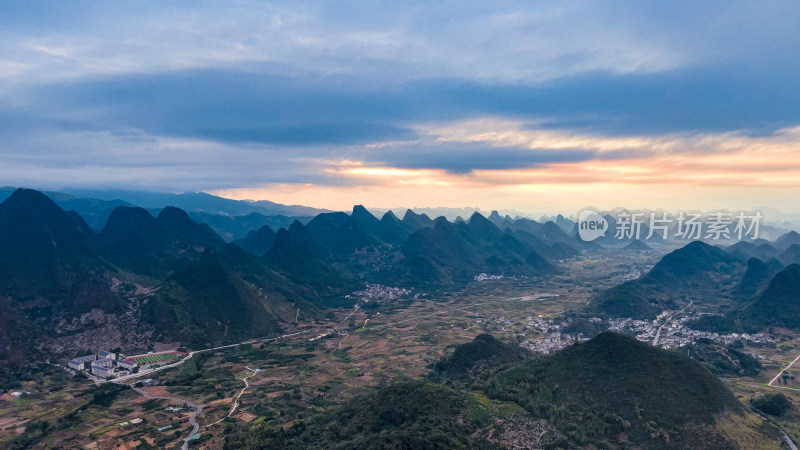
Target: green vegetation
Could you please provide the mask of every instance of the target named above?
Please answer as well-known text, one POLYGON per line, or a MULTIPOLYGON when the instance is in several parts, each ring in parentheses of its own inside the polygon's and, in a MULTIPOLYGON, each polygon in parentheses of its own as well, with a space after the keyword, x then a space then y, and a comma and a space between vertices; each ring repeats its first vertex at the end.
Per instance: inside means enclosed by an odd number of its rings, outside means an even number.
POLYGON ((517 345, 512 345, 504 343, 487 334, 478 335, 472 342, 457 346, 451 354, 435 364, 431 373, 431 378, 435 380, 446 380, 451 381, 472 378, 478 373, 507 363, 520 361, 531 356, 529 352, 517 345))
POLYGON ((204 367, 209 358, 211 357, 209 353, 205 352, 196 354, 193 358, 186 360, 184 363, 180 365, 180 372, 165 375, 169 378, 164 383, 169 386, 179 386, 183 385, 190 386, 197 380, 202 378, 204 374, 204 367))
POLYGON ((104 383, 106 384, 96 385, 84 392, 83 396, 90 396, 91 400, 87 403, 83 405, 82 409, 95 405, 103 407, 108 407, 124 392, 128 390, 128 387, 112 383, 104 383))
POLYGON ((751 404, 754 408, 766 414, 779 417, 783 415, 794 408, 790 400, 783 393, 778 393, 776 394, 767 394, 752 401, 751 404))
POLYGON ((724 334, 737 332, 741 332, 741 325, 737 323, 729 317, 718 315, 705 315, 687 322, 687 326, 696 330, 724 334))
POLYGON ((163 288, 156 300, 148 304, 150 315, 156 324, 171 335, 182 335, 193 345, 204 345, 217 341, 233 341, 256 335, 264 335, 278 331, 276 317, 265 308, 256 290, 224 265, 215 251, 207 249, 197 263, 191 263, 175 274, 163 288))
MULTIPOLYGON (((303 315, 313 317, 319 312, 300 297, 315 299, 314 293, 298 286, 268 267, 258 258, 233 245, 228 245, 207 226, 193 222, 185 212, 173 207, 165 207, 155 219, 147 209, 128 206, 114 208, 101 232, 95 234, 76 213, 64 211, 45 195, 34 190, 18 189, 0 205, 0 324, 0 362, 25 363, 27 352, 52 338, 79 315, 97 309, 110 314, 122 314, 133 305, 144 305, 132 315, 142 324, 155 325, 157 337, 182 341, 195 346, 267 335, 277 331, 277 320, 295 317, 291 304, 302 307, 303 315), (157 287, 157 293, 145 302, 140 302, 142 294, 157 287)), ((97 327, 95 321, 82 321, 80 329, 70 326, 69 333, 79 334, 97 327)), ((68 348, 66 352, 72 354, 75 348, 68 348)))
MULTIPOLYGON (((401 222, 391 213, 378 219, 358 205, 350 215, 341 212, 319 214, 305 225, 295 220, 288 228, 264 229, 259 244, 247 247, 259 251, 270 248, 260 257, 222 240, 207 225, 195 223, 185 211, 165 206, 155 218, 147 209, 122 203, 111 211, 101 231, 95 234, 75 212, 66 212, 43 193, 20 188, 0 204, 0 355, 0 361, 25 362, 26 351, 68 331, 76 335, 96 329, 98 323, 79 319, 78 315, 98 309, 110 314, 126 314, 135 321, 130 328, 153 326, 155 339, 175 341, 195 348, 279 333, 278 323, 319 317, 326 306, 352 305, 344 296, 362 286, 364 281, 429 288, 460 286, 482 272, 509 275, 539 275, 557 272, 552 259, 574 254, 585 244, 567 235, 552 222, 540 224, 530 220, 490 220, 476 213, 466 222, 453 223, 410 214, 401 222), (70 324, 72 320, 81 320, 79 329, 70 324)), ((409 303, 397 302, 399 308, 409 303)))
POLYGON ((589 306, 589 313, 605 315, 612 317, 629 317, 643 319, 650 319, 654 318, 661 312, 660 308, 650 301, 655 295, 650 288, 637 281, 629 281, 604 291, 592 300, 589 306))
POLYGON ((53 364, 41 363, 36 363, 19 366, 0 365, 0 385, 4 389, 17 389, 22 388, 23 383, 30 382, 37 386, 45 387, 51 391, 59 390, 76 379, 61 368, 53 364))
POLYGON ((721 382, 701 364, 680 353, 658 349, 621 334, 603 333, 590 341, 573 346, 549 356, 532 359, 523 352, 488 335, 481 335, 471 342, 457 347, 434 366, 430 380, 452 384, 448 386, 428 381, 398 380, 361 393, 342 404, 304 418, 294 420, 288 429, 277 421, 267 420, 259 424, 241 425, 226 439, 227 448, 494 448, 500 435, 522 448, 733 448, 739 432, 748 439, 768 441, 774 438, 741 405, 721 382), (725 423, 739 424, 726 429, 725 423), (535 429, 539 430, 537 434, 525 434, 535 429))
POLYGON ((750 299, 769 282, 774 273, 773 269, 769 265, 757 258, 750 258, 747 263, 747 269, 735 291, 744 299, 750 299))
POLYGON ((25 432, 6 443, 9 450, 26 449, 30 448, 47 436, 51 426, 50 422, 46 420, 37 421, 26 426, 25 432))
POLYGON ((436 285, 460 283, 470 280, 475 275, 482 272, 513 275, 550 274, 557 271, 553 265, 538 255, 531 245, 522 242, 511 234, 502 231, 480 214, 475 213, 468 223, 453 224, 444 220, 437 219, 431 228, 423 228, 410 235, 401 248, 404 258, 394 270, 394 276, 418 284, 429 284, 436 285))
POLYGON ((607 324, 596 323, 584 318, 573 318, 567 326, 562 329, 562 333, 569 334, 580 334, 586 338, 592 338, 607 328, 607 324))
POLYGON ((355 397, 343 405, 319 416, 310 422, 300 421, 287 430, 275 425, 257 427, 250 430, 243 428, 227 437, 225 449, 256 448, 310 449, 452 449, 467 448, 471 446, 470 435, 474 430, 489 424, 490 414, 472 396, 441 385, 422 381, 399 381, 355 397))
POLYGON ((737 318, 739 318, 747 329, 758 331, 768 326, 780 326, 796 330, 800 330, 800 277, 800 265, 794 263, 774 276, 764 292, 752 302, 733 314, 737 318))
POLYGON ((552 355, 518 365, 500 372, 488 381, 487 394, 490 398, 517 402, 533 415, 549 420, 576 445, 606 445, 605 441, 618 439, 623 432, 630 441, 650 448, 690 446, 688 427, 714 423, 714 416, 727 410, 741 412, 741 406, 719 380, 700 364, 682 355, 656 348, 621 334, 603 333, 591 341, 574 345, 552 355))
POLYGON ((278 271, 310 293, 321 298, 327 298, 337 293, 342 294, 354 290, 356 285, 351 275, 333 264, 326 254, 307 238, 309 230, 299 222, 295 222, 288 230, 283 228, 277 231, 273 246, 262 258, 263 262, 278 271))
MULTIPOLYGON (((367 281, 394 286, 419 286, 431 304, 408 297, 371 302, 349 319, 350 336, 306 342, 307 335, 255 346, 243 344, 217 351, 201 352, 180 367, 157 374, 168 393, 203 405, 202 423, 225 416, 229 399, 241 390, 244 367, 262 368, 241 400, 241 415, 204 430, 200 441, 218 447, 225 432, 229 448, 491 448, 505 445, 540 448, 726 448, 740 442, 721 429, 720 421, 754 432, 759 420, 744 410, 714 375, 756 376, 761 364, 737 346, 723 347, 705 341, 677 352, 662 351, 619 334, 599 333, 603 327, 566 308, 582 308, 587 295, 610 285, 609 273, 624 273, 652 259, 628 252, 629 261, 609 271, 601 259, 580 258, 561 265, 585 270, 577 280, 570 272, 542 281, 537 275, 554 273, 553 261, 592 247, 565 233, 557 224, 476 216, 457 223, 408 214, 405 222, 387 213, 380 221, 358 206, 351 214, 322 214, 306 225, 297 222, 273 235, 268 228, 250 248, 269 249, 261 257, 229 244, 176 208, 165 208, 156 219, 144 208, 116 209, 102 232, 94 235, 74 214, 62 211, 25 190, 0 208, 0 243, 10 245, 12 258, 29 258, 17 266, 4 254, 0 267, 0 321, 0 359, 13 360, 15 348, 36 348, 38 329, 67 343, 63 356, 74 356, 78 347, 97 347, 83 337, 101 325, 82 313, 96 308, 114 315, 126 311, 125 333, 144 322, 154 338, 197 349, 214 342, 235 342, 279 332, 279 323, 296 323, 296 329, 313 331, 327 327, 319 319, 335 301, 352 305, 344 296, 367 281), (467 344, 451 347, 484 326, 513 340, 519 337, 518 320, 530 314, 565 317, 570 322, 562 332, 596 338, 549 356, 538 357, 484 333, 467 344), (486 312, 457 307, 478 298, 510 319, 508 323, 474 321, 486 312), (468 282, 480 272, 526 277, 471 283, 469 296, 454 295, 450 288, 468 282), (453 351, 431 366, 428 379, 384 381, 384 377, 423 373, 423 366, 443 347, 453 351), (461 316, 437 314, 456 309, 461 316), (534 289, 549 296, 527 296, 534 289), (386 327, 395 318, 402 327, 386 327)), ((92 440, 121 442, 151 434, 160 448, 180 439, 186 412, 172 414, 161 400, 131 401, 136 393, 114 384, 52 392, 61 387, 79 387, 63 368, 46 365, 16 371, 0 365, 1 386, 33 392, 3 403, 28 429, 18 437, 10 427, 3 436, 1 447, 78 447, 92 440), (118 425, 135 417, 145 419, 140 427, 118 425), (174 428, 155 433, 164 424, 174 428)), ((692 243, 665 258, 645 277, 598 294, 589 309, 611 315, 650 317, 666 307, 685 305, 698 291, 700 298, 728 297, 743 267, 719 249, 692 243)), ((739 327, 740 317, 703 317, 695 326, 720 329, 739 327)), ((793 286, 771 287, 765 293, 788 304, 797 296, 793 286)), ((754 400, 754 409, 780 408, 779 399, 754 400)), ((172 355, 147 355, 136 361, 143 364, 173 359, 172 355)), ((793 413, 784 411, 781 420, 791 420, 793 413)))
POLYGON ((705 339, 700 339, 695 344, 684 347, 681 351, 698 361, 703 363, 715 374, 721 376, 743 376, 756 377, 762 368, 762 366, 758 359, 737 349, 735 345, 725 346, 716 344, 712 341, 705 339))
POLYGON ((601 293, 591 300, 588 309, 589 313, 617 317, 631 317, 641 319, 652 319, 665 309, 675 309, 679 303, 689 303, 684 299, 687 294, 695 295, 699 291, 709 291, 719 295, 722 291, 722 284, 717 280, 722 279, 731 281, 740 269, 740 260, 721 249, 699 241, 695 241, 666 255, 642 278, 620 284, 601 293))
POLYGON ((162 353, 160 354, 154 354, 133 358, 134 362, 140 365, 142 365, 160 362, 164 362, 174 360, 180 356, 172 353, 162 353))
POLYGON ((740 261, 734 256, 717 247, 698 241, 694 241, 682 248, 665 255, 646 276, 647 281, 655 284, 676 283, 680 285, 691 285, 696 283, 708 273, 733 274, 738 268, 740 261))
POLYGON ((99 385, 93 385, 76 396, 76 401, 67 403, 59 402, 59 408, 49 408, 43 411, 31 410, 27 417, 31 419, 25 426, 25 432, 10 440, 0 443, 3 448, 20 449, 47 446, 42 444, 56 432, 59 431, 75 429, 97 417, 107 414, 114 403, 132 393, 128 387, 110 383, 99 385))

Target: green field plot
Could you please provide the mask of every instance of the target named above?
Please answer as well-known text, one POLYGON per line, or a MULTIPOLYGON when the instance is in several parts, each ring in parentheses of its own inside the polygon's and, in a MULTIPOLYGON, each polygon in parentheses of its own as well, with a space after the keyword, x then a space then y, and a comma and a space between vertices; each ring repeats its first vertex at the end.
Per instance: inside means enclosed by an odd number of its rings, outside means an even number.
POLYGON ((166 362, 172 360, 178 359, 179 355, 167 353, 163 354, 158 354, 148 355, 137 357, 132 358, 134 362, 140 365, 153 364, 153 363, 166 362))

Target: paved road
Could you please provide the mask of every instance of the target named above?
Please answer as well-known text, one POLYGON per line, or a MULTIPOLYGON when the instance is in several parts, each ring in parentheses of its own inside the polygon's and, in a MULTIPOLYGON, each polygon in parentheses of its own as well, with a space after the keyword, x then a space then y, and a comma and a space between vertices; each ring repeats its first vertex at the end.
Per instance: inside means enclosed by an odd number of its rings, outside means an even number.
POLYGON ((312 331, 308 330, 307 331, 303 331, 291 333, 271 338, 261 339, 253 339, 237 343, 197 350, 188 352, 187 356, 179 360, 175 363, 146 370, 141 370, 135 374, 131 374, 109 380, 101 380, 97 383, 112 382, 117 383, 128 380, 138 378, 163 370, 171 369, 180 365, 192 358, 195 354, 234 347, 239 345, 263 343, 278 340, 284 338, 310 333, 312 331))
POLYGON ((109 382, 119 383, 128 380, 142 377, 159 371, 168 369, 173 368, 179 366, 192 357, 196 352, 189 352, 187 356, 181 359, 174 363, 158 367, 152 369, 142 370, 136 373, 123 376, 109 380, 109 382))
POLYGON ((791 450, 798 450, 798 448, 791 439, 783 430, 779 428, 779 429, 783 435, 784 439, 787 443, 789 446, 791 450))
POLYGON ((693 299, 688 305, 681 310, 673 314, 666 319, 665 323, 661 325, 658 329, 652 345, 657 346, 660 336, 662 330, 664 326, 671 322, 673 318, 681 314, 682 313, 693 304, 693 299))
POLYGON ((770 423, 778 429, 782 434, 785 441, 788 445, 791 450, 798 450, 797 446, 794 443, 790 437, 784 432, 782 428, 775 423, 763 416, 758 412, 756 410, 750 409, 753 413, 764 421, 770 423))
MULTIPOLYGON (((173 368, 182 364, 193 357, 195 354, 234 347, 239 345, 264 343, 295 336, 311 333, 311 329, 282 335, 276 337, 263 339, 253 339, 237 343, 192 351, 188 352, 187 356, 172 364, 162 366, 146 370, 141 370, 137 373, 124 376, 109 380, 98 380, 97 383, 111 382, 118 383, 132 379, 143 377, 156 372, 173 368)), ((369 328, 371 331, 407 322, 455 311, 461 311, 482 305, 501 302, 501 300, 494 300, 485 302, 477 303, 462 307, 456 308, 446 308, 437 312, 408 319, 377 325, 369 328)), ((360 308, 356 307, 346 318, 330 329, 328 333, 334 331, 360 308)))
POLYGON ((778 379, 784 372, 790 368, 799 360, 800 360, 800 355, 797 356, 789 365, 778 373, 767 385, 772 386, 774 382, 778 380, 778 379))
MULTIPOLYGON (((283 338, 310 333, 310 331, 302 331, 283 335, 277 337, 258 340, 251 340, 243 342, 193 351, 189 352, 186 357, 173 364, 163 366, 110 380, 101 380, 96 383, 101 384, 105 382, 111 382, 128 386, 138 393, 148 398, 169 400, 186 404, 195 409, 188 419, 193 428, 192 432, 185 438, 181 448, 187 450, 191 437, 199 431, 200 425, 196 420, 196 416, 203 411, 202 407, 192 402, 178 398, 153 396, 140 389, 122 382, 128 380, 141 377, 163 370, 174 368, 182 364, 186 361, 192 358, 195 354, 210 351, 234 347, 243 344, 254 344, 264 342, 274 341, 283 338)), ((245 378, 246 387, 239 393, 238 399, 250 385, 245 378)), ((237 403, 228 415, 233 413, 238 405, 237 403)))
MULTIPOLYGON (((268 342, 290 337, 311 333, 310 330, 291 333, 267 339, 255 339, 237 343, 198 350, 189 352, 186 357, 175 363, 147 370, 110 380, 98 380, 97 385, 106 382, 111 382, 123 385, 127 385, 124 381, 145 376, 163 370, 174 368, 184 363, 198 353, 234 347, 243 344, 254 344, 268 342)), ((128 385, 135 391, 148 398, 166 400, 184 403, 195 409, 188 419, 194 429, 184 440, 181 450, 187 450, 191 437, 199 431, 200 426, 196 420, 196 416, 202 411, 202 407, 189 401, 177 398, 153 396, 142 390, 132 385, 128 385)), ((501 300, 493 300, 456 308, 447 308, 430 314, 371 327, 372 330, 393 326, 406 322, 413 321, 450 312, 461 311, 485 304, 497 303, 501 300)), ((247 379, 255 375, 256 371, 248 368, 254 371, 253 375, 244 378, 245 386, 240 392, 228 416, 229 418, 239 405, 238 400, 249 386, 247 379)), ((360 308, 356 308, 346 318, 329 331, 333 331, 360 308)), ((214 425, 222 420, 206 426, 214 425)))
MULTIPOLYGON (((173 364, 163 366, 110 380, 106 380, 98 381, 98 385, 104 382, 111 382, 127 386, 123 381, 141 377, 163 370, 174 368, 180 365, 198 353, 233 347, 242 344, 252 344, 277 340, 283 338, 309 333, 311 331, 302 331, 279 336, 274 338, 258 340, 253 340, 189 352, 186 357, 173 364)), ((193 428, 192 432, 185 438, 181 448, 187 450, 191 437, 199 431, 200 425, 196 420, 196 416, 203 411, 202 407, 190 401, 178 398, 153 396, 142 390, 131 385, 128 386, 138 393, 148 398, 157 399, 161 399, 183 403, 192 407, 195 411, 189 416, 189 421, 193 428)), ((247 380, 245 379, 246 386, 239 395, 238 399, 249 386, 247 380)), ((236 404, 229 415, 233 413, 238 405, 236 404)))
POLYGON ((199 431, 199 424, 196 420, 197 415, 203 411, 202 407, 192 402, 183 399, 171 397, 154 396, 141 389, 135 387, 131 385, 130 387, 135 391, 148 398, 155 399, 159 399, 172 401, 186 404, 194 409, 193 413, 189 416, 189 421, 193 428, 193 429, 185 439, 182 445, 182 450, 188 450, 188 447, 191 437, 199 431))

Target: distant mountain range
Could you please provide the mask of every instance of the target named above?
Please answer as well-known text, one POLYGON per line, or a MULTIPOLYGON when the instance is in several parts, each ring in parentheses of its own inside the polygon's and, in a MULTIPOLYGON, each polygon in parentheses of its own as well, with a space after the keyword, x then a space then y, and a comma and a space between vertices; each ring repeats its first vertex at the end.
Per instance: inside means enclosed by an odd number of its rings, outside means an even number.
POLYGON ((92 336, 111 344, 135 346, 154 340, 172 339, 209 342, 226 341, 274 331, 278 321, 292 322, 301 307, 304 315, 314 316, 315 308, 309 304, 307 292, 253 257, 249 262, 206 225, 194 222, 184 211, 170 206, 163 208, 156 218, 140 207, 119 206, 111 212, 103 229, 95 234, 77 213, 63 210, 48 197, 37 191, 20 189, 13 192, 0 206, 0 309, 7 311, 0 336, 0 359, 18 359, 36 348, 67 352, 93 345, 92 336))
POLYGON ((387 211, 397 215, 401 215, 406 211, 410 209, 419 214, 424 214, 430 217, 444 217, 451 221, 455 222, 459 218, 463 219, 469 217, 476 212, 488 217, 489 213, 500 214, 514 218, 524 218, 529 216, 517 210, 503 210, 499 212, 484 211, 480 208, 474 207, 464 207, 460 208, 446 207, 418 207, 379 208, 369 208, 370 212, 378 216, 383 216, 387 211))
POLYGON ((393 285, 432 286, 450 285, 468 282, 476 275, 483 272, 511 276, 545 275, 555 272, 554 256, 577 255, 584 246, 581 242, 563 235, 558 237, 572 243, 574 247, 552 240, 518 233, 509 228, 502 230, 476 212, 468 222, 451 223, 442 217, 432 221, 427 215, 408 210, 401 220, 389 211, 380 219, 371 215, 364 207, 356 205, 350 215, 343 213, 325 213, 317 216, 306 224, 295 222, 285 231, 278 231, 273 238, 271 230, 261 229, 240 244, 256 250, 265 248, 274 239, 273 247, 263 256, 265 260, 283 269, 289 277, 305 284, 321 286, 322 281, 328 278, 340 280, 359 279, 393 285))
MULTIPOLYGON (((284 205, 266 201, 242 201, 228 199, 201 192, 176 194, 117 190, 73 190, 68 193, 62 192, 43 192, 64 210, 72 210, 78 213, 93 230, 100 230, 105 224, 112 211, 119 206, 137 206, 148 210, 155 214, 166 206, 172 206, 184 210, 193 218, 210 226, 227 241, 245 237, 248 232, 266 225, 274 227, 287 226, 295 220, 306 222, 312 217, 327 210, 295 205, 284 205)), ((0 202, 9 197, 17 188, 3 186, 0 190, 0 202)))
POLYGON ((121 200, 147 209, 158 209, 168 205, 177 207, 192 212, 202 212, 220 215, 242 216, 252 213, 259 213, 265 215, 305 216, 312 216, 329 210, 293 205, 284 205, 264 200, 257 201, 243 200, 233 200, 216 196, 202 192, 189 192, 178 194, 137 191, 113 190, 70 190, 70 194, 85 198, 92 198, 107 201, 121 200))
POLYGON ((590 301, 587 313, 610 317, 629 317, 650 320, 665 310, 677 310, 693 301, 700 304, 710 297, 727 307, 730 311, 723 315, 704 316, 690 323, 694 328, 723 333, 742 331, 757 332, 772 326, 800 330, 800 266, 794 256, 800 253, 800 235, 792 230, 774 241, 740 242, 724 249, 696 241, 666 255, 646 274, 639 279, 623 283, 599 293, 590 301))
MULTIPOLYGON (((283 227, 288 227, 295 219, 305 223, 315 216, 330 210, 297 205, 285 205, 263 200, 233 200, 202 192, 170 193, 141 191, 72 189, 68 191, 49 191, 43 192, 65 210, 73 210, 80 214, 94 231, 103 227, 111 211, 118 206, 137 206, 147 209, 155 215, 165 206, 173 206, 184 210, 196 221, 206 223, 228 242, 245 237, 249 231, 256 230, 268 224, 273 230, 283 227)), ((479 208, 442 208, 413 208, 416 213, 430 218, 443 217, 454 223, 464 221, 475 212, 482 213, 479 208)), ((761 225, 760 230, 763 237, 774 238, 783 234, 793 227, 792 223, 769 219, 771 218, 800 217, 800 215, 787 215, 775 210, 766 208, 770 214, 761 225)), ((532 220, 523 213, 513 209, 481 214, 501 229, 519 220, 532 220)), ((577 235, 577 223, 572 219, 559 214, 550 216, 541 216, 537 223, 552 222, 571 237, 577 235)), ((625 245, 634 239, 616 239, 612 237, 599 238, 596 243, 610 246, 625 245)), ((400 216, 406 209, 369 208, 373 213, 382 216, 387 212, 400 216)), ((615 214, 625 209, 618 208, 602 214, 608 220, 610 229, 616 229, 615 214)), ((0 186, 0 202, 8 197, 16 188, 0 186)), ((641 227, 640 239, 647 237, 649 233, 646 223, 641 227)), ((673 220, 668 235, 673 236, 676 230, 675 217, 670 216, 673 220)), ((649 211, 643 211, 645 218, 649 217, 649 211)))
POLYGON ((795 263, 794 251, 800 251, 800 245, 795 243, 800 235, 793 231, 780 236, 774 243, 763 241, 753 243, 744 241, 723 249, 698 241, 693 242, 664 256, 651 270, 640 279, 623 283, 599 294, 591 302, 588 311, 618 317, 652 318, 665 309, 676 309, 690 300, 705 295, 715 295, 740 302, 748 300, 763 290, 774 275, 784 268, 784 264, 795 263))
MULTIPOLYGON (((278 331, 281 324, 316 317, 324 308, 346 304, 345 295, 370 282, 425 289, 466 283, 482 272, 510 276, 545 276, 556 272, 555 261, 595 247, 565 233, 557 224, 503 218, 499 226, 477 213, 459 224, 407 210, 402 220, 389 212, 379 219, 359 205, 350 213, 324 212, 303 220, 286 216, 266 216, 252 212, 243 217, 194 212, 208 218, 236 217, 255 226, 234 243, 227 243, 211 225, 194 220, 193 215, 171 204, 149 209, 118 200, 97 200, 16 188, 0 205, 0 312, 0 359, 24 359, 24 353, 35 348, 48 352, 63 353, 99 345, 142 347, 156 340, 173 340, 200 345, 265 335, 278 331), (96 220, 106 216, 105 222, 93 229, 76 210, 65 211, 53 198, 87 212, 96 220), (254 215, 268 219, 276 228, 252 219, 254 215)), ((151 207, 174 200, 215 212, 246 212, 250 205, 230 201, 203 194, 166 197, 127 197, 151 207), (232 206, 225 211, 213 205, 232 206)))
MULTIPOLYGON (((80 198, 17 188, 0 205, 0 359, 20 359, 33 348, 62 354, 102 342, 140 348, 158 339, 202 344, 270 334, 295 321, 317 317, 327 307, 352 305, 346 296, 367 282, 429 290, 462 286, 482 273, 512 277, 547 277, 559 272, 558 261, 605 250, 600 244, 582 241, 574 232, 574 223, 562 218, 542 223, 530 219, 474 213, 467 219, 453 222, 408 210, 400 218, 390 211, 378 218, 358 204, 350 212, 323 212, 311 217, 267 216, 253 211, 244 216, 217 215, 216 204, 248 209, 252 205, 201 194, 169 197, 213 212, 188 212, 171 204, 149 209, 119 201, 80 198), (234 218, 241 232, 232 244, 217 231, 223 218, 234 218), (107 214, 101 226, 90 227, 79 212, 62 208, 59 203, 87 211, 96 220, 107 214), (212 223, 197 221, 198 214, 212 223)), ((699 294, 727 299, 738 309, 752 299, 753 317, 765 317, 771 304, 792 301, 791 289, 778 287, 794 274, 779 276, 800 254, 800 236, 792 231, 771 242, 738 243, 725 250, 697 241, 666 255, 646 275, 598 294, 589 304, 589 313, 614 317, 651 318, 666 309, 678 309, 699 294)), ((648 251, 649 245, 633 240, 624 251, 648 251)), ((749 326, 777 324, 753 320, 749 326)), ((783 326, 795 326, 792 318, 783 320, 783 326)), ((140 201, 157 197, 128 198, 140 201)), ((246 212, 232 207, 227 212, 246 212)))

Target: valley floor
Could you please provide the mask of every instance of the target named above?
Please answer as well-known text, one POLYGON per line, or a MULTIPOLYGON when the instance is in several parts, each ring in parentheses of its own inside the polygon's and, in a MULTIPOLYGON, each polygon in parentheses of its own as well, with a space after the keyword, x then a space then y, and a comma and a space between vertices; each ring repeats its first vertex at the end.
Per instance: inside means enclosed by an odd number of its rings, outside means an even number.
MULTIPOLYGON (((340 403, 360 391, 396 377, 415 378, 426 374, 452 345, 466 343, 484 332, 542 353, 556 350, 576 339, 562 336, 559 325, 565 315, 582 310, 593 294, 639 274, 652 266, 660 254, 628 254, 598 258, 584 258, 562 263, 563 274, 547 279, 483 279, 455 292, 440 292, 410 301, 398 299, 361 304, 359 308, 338 310, 334 319, 291 325, 283 337, 258 340, 211 349, 196 349, 178 365, 100 385, 76 378, 54 364, 42 374, 20 384, 18 396, 4 395, 0 400, 0 446, 24 445, 27 438, 34 447, 135 448, 223 448, 226 432, 235 424, 287 427, 311 413, 340 403), (136 392, 127 385, 147 378, 155 380, 148 386, 137 386, 136 392)), ((786 332, 771 344, 746 345, 744 350, 758 354, 765 368, 757 378, 737 377, 726 380, 735 393, 744 402, 764 392, 781 389, 800 404, 800 363, 785 369, 800 352, 800 337, 786 332)), ((800 442, 800 422, 789 419, 777 422, 795 442, 800 442)), ((658 322, 659 340, 667 336, 668 321, 678 321, 677 315, 658 322)), ((693 313, 691 307, 681 314, 693 313)))

